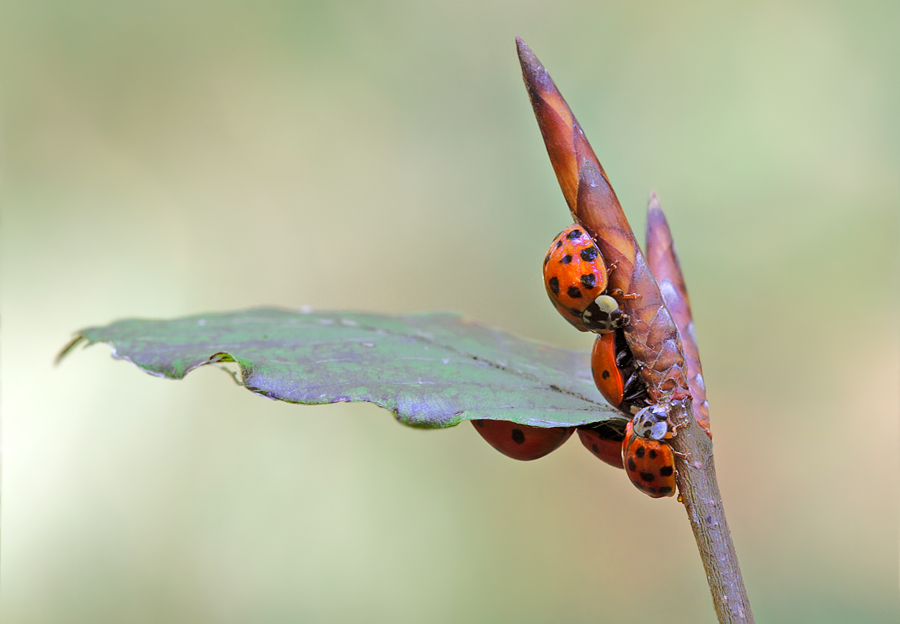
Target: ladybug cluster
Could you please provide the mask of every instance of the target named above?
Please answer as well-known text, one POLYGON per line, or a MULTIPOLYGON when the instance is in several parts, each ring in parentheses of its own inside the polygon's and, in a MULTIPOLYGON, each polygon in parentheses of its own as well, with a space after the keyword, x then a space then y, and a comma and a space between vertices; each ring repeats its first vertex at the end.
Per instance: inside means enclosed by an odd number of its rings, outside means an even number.
MULTIPOLYGON (((609 404, 633 418, 622 430, 607 422, 577 428, 579 437, 586 448, 604 462, 625 470, 634 485, 653 498, 671 496, 675 493, 674 451, 663 441, 669 434, 665 410, 648 404, 646 387, 639 374, 639 369, 626 342, 623 330, 629 321, 616 300, 631 297, 616 290, 608 291, 608 275, 616 266, 608 266, 593 239, 581 226, 574 223, 554 238, 543 262, 544 283, 551 301, 562 316, 577 330, 598 333, 591 355, 591 370, 596 385, 609 404)), ((576 428, 539 428, 504 421, 476 420, 472 425, 497 450, 514 459, 530 460, 542 457, 562 445, 576 428)))

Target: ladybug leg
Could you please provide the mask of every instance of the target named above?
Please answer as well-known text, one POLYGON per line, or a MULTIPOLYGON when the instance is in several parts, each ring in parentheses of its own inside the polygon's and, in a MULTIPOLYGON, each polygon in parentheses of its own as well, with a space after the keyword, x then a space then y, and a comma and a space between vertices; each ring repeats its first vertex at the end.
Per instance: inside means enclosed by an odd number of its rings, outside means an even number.
POLYGON ((607 294, 617 299, 626 299, 626 300, 639 298, 642 296, 638 293, 625 293, 620 289, 612 289, 607 292, 607 294))
MULTIPOLYGON (((620 289, 612 289, 607 292, 607 294, 616 298, 627 299, 635 299, 640 297, 641 295, 637 293, 632 293, 626 294, 620 289)), ((618 267, 618 260, 615 260, 607 265, 607 276, 610 276, 614 270, 618 267)))
POLYGON ((670 422, 671 432, 671 437, 673 437, 677 435, 678 430, 687 426, 689 424, 686 422, 682 422, 672 426, 670 422))

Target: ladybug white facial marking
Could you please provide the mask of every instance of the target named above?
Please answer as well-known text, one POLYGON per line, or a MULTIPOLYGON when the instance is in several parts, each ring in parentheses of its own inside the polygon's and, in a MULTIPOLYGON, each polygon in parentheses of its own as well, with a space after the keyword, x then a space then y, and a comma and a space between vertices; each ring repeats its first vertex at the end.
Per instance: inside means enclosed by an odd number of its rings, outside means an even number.
POLYGON ((618 303, 613 297, 604 294, 599 296, 586 308, 582 314, 582 321, 588 329, 597 333, 608 333, 612 332, 617 328, 625 326, 628 318, 619 307, 618 303))
POLYGON ((634 417, 632 421, 635 435, 643 438, 655 440, 662 440, 668 433, 668 423, 666 409, 658 405, 653 405, 640 410, 634 417))

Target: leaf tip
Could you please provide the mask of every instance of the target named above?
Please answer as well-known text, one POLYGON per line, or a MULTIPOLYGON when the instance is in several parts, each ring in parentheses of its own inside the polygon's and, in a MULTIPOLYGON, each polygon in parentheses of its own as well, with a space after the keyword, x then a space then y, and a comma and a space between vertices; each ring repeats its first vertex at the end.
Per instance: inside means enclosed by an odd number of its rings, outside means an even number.
POLYGON ((57 355, 54 360, 54 366, 58 366, 64 357, 74 349, 80 343, 87 340, 83 334, 76 334, 63 348, 57 355))

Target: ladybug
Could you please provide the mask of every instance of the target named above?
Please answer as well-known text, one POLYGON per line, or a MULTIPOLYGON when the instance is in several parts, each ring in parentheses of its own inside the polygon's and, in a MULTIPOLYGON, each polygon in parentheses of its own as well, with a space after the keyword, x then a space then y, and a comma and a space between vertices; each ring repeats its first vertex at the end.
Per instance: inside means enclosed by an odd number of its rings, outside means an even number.
POLYGON ((596 427, 582 427, 578 429, 578 435, 583 445, 597 457, 604 462, 612 466, 619 468, 624 468, 622 453, 622 449, 623 441, 621 432, 610 434, 596 427))
POLYGON ((591 370, 596 386, 610 405, 629 415, 633 416, 640 412, 647 405, 647 393, 646 386, 641 378, 633 356, 626 342, 623 331, 619 330, 613 332, 598 335, 591 353, 591 370))
POLYGON ((568 322, 581 331, 590 331, 600 333, 611 332, 627 323, 627 317, 620 308, 615 298, 605 293, 608 282, 608 270, 600 251, 589 234, 579 225, 573 224, 556 236, 545 257, 543 265, 543 276, 545 287, 550 298, 559 312, 568 322))
POLYGON ((526 461, 540 458, 559 448, 574 433, 575 427, 540 428, 501 420, 471 420, 480 435, 493 447, 505 455, 514 459, 526 461))
POLYGON ((675 478, 674 453, 667 443, 657 440, 649 439, 639 436, 635 433, 633 423, 629 421, 626 426, 625 437, 622 447, 622 457, 626 472, 633 484, 646 494, 654 498, 673 496, 675 492, 675 478))

